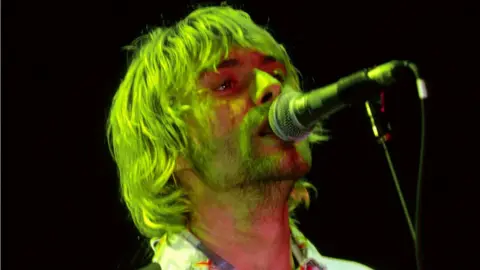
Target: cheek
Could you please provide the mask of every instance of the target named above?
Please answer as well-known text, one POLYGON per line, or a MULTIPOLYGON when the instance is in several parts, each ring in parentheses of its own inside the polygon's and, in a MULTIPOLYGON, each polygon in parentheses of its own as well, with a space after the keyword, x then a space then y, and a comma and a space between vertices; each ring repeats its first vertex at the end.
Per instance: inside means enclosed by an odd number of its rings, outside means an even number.
POLYGON ((229 134, 238 128, 244 117, 247 111, 247 103, 243 100, 223 100, 216 103, 215 112, 216 119, 211 119, 214 123, 215 129, 215 133, 214 131, 216 137, 221 137, 229 134))

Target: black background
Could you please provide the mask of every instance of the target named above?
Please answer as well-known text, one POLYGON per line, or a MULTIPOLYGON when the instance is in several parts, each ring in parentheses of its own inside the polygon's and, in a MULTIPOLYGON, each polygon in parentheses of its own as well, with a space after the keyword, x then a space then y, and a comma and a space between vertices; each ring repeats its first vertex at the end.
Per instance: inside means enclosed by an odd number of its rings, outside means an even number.
MULTIPOLYGON (((126 269, 146 263, 139 254, 143 242, 130 222, 119 198, 115 166, 106 148, 105 121, 111 99, 127 67, 126 53, 120 49, 150 27, 172 23, 186 15, 192 10, 193 1, 55 1, 8 1, 2 6, 3 177, 3 261, 5 269, 126 269)), ((469 77, 467 63, 476 63, 477 10, 472 6, 449 2, 442 6, 437 3, 374 2, 278 1, 231 1, 230 3, 247 11, 257 23, 268 26, 279 41, 285 44, 296 66, 303 73, 305 90, 323 86, 355 71, 395 59, 406 59, 417 63, 432 95, 427 104, 427 142, 423 196, 422 235, 425 269, 463 269, 473 257, 473 217, 478 211, 474 205, 473 172, 478 160, 475 127, 476 106, 465 105, 475 100, 476 85, 460 79, 469 77)), ((319 196, 308 211, 299 210, 300 227, 323 254, 356 260, 378 269, 414 269, 414 252, 406 221, 381 147, 375 141, 361 103, 336 115, 326 124, 332 133, 332 141, 314 148, 314 167, 308 177, 318 188, 319 196)), ((407 79, 387 91, 387 115, 392 127, 392 139, 388 144, 409 209, 414 210, 419 144, 419 110, 414 81, 407 79)))

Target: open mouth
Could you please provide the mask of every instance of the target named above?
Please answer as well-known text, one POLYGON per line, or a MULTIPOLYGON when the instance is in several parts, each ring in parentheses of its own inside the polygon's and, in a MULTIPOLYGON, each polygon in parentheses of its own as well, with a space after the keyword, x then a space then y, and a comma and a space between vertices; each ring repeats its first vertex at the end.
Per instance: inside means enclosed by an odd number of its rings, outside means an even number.
POLYGON ((272 131, 268 122, 269 121, 264 121, 259 129, 258 134, 258 136, 263 137, 271 135, 275 135, 273 131, 272 131))
POLYGON ((272 132, 262 132, 258 134, 260 135, 258 136, 263 137, 271 135, 276 135, 272 132))
POLYGON ((270 142, 271 141, 274 141, 285 147, 289 148, 294 147, 294 142, 289 142, 281 140, 272 130, 267 119, 267 120, 262 123, 257 130, 257 136, 261 138, 268 138, 270 142))

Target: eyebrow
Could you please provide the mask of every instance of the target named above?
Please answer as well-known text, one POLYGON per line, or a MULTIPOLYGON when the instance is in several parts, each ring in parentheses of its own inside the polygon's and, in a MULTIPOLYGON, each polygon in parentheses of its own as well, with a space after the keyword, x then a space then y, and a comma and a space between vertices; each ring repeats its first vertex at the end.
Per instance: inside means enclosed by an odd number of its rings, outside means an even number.
POLYGON ((274 57, 272 56, 265 56, 263 60, 262 64, 265 64, 275 62, 283 63, 284 62, 280 61, 274 57))
MULTIPOLYGON (((239 59, 232 58, 231 59, 227 59, 223 61, 219 64, 217 65, 217 69, 234 67, 239 65, 241 63, 237 60, 239 59)), ((266 64, 275 62, 284 63, 281 61, 272 56, 264 56, 263 61, 262 59, 262 64, 266 64)))
POLYGON ((223 61, 219 64, 217 65, 217 69, 223 68, 227 68, 237 66, 239 65, 239 61, 237 59, 231 58, 233 59, 227 59, 223 61))

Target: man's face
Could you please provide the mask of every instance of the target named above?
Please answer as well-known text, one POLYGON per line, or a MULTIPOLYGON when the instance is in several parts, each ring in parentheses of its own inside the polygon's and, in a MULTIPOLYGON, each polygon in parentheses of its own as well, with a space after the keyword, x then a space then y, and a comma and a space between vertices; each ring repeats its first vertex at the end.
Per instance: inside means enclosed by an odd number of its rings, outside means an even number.
POLYGON ((217 71, 204 71, 199 78, 199 87, 207 90, 200 95, 198 100, 192 103, 192 109, 205 112, 198 121, 208 122, 210 128, 204 129, 199 128, 191 130, 192 137, 197 138, 190 152, 190 160, 194 168, 200 175, 203 181, 212 188, 220 191, 229 189, 264 185, 277 181, 296 180, 304 175, 309 171, 311 164, 311 153, 307 141, 298 142, 294 144, 283 142, 272 133, 268 125, 268 110, 272 102, 282 92, 282 84, 288 84, 289 79, 284 65, 275 59, 252 50, 236 48, 231 50, 228 58, 217 65, 217 71))

